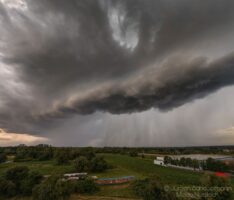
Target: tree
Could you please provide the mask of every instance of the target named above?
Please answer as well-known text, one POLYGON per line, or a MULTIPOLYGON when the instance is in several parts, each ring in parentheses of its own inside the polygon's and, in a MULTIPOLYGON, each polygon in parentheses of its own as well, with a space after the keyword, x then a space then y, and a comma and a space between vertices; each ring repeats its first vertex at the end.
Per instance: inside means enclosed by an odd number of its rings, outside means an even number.
POLYGON ((79 180, 73 183, 73 192, 83 194, 92 194, 98 191, 99 189, 97 185, 94 181, 90 179, 85 179, 87 180, 79 180))
POLYGON ((5 153, 0 153, 0 163, 2 163, 6 161, 7 159, 7 157, 5 153))
POLYGON ((65 149, 59 149, 61 150, 57 150, 55 156, 56 161, 58 165, 67 164, 69 160, 69 152, 65 149))
POLYGON ((38 184, 39 184, 42 179, 42 174, 41 176, 38 172, 28 171, 30 170, 26 167, 22 166, 18 166, 10 169, 6 172, 5 179, 7 181, 8 185, 8 187, 14 188, 14 193, 22 195, 31 195, 33 187, 38 184))
POLYGON ((47 146, 40 146, 41 150, 40 148, 40 155, 39 153, 38 158, 40 161, 49 160, 53 158, 53 149, 51 147, 47 146))
POLYGON ((186 158, 185 161, 185 166, 192 167, 192 159, 190 158, 186 158))
POLYGON ((180 165, 182 166, 186 166, 186 160, 183 156, 180 160, 180 165))
POLYGON ((197 159, 193 159, 192 162, 192 166, 194 169, 198 169, 199 167, 199 161, 197 159))
POLYGON ((32 190, 34 186, 40 183, 43 177, 42 176, 42 175, 37 172, 32 171, 31 170, 26 178, 21 181, 20 188, 20 193, 23 195, 30 195, 32 194, 32 190))
POLYGON ((16 195, 17 191, 16 193, 16 185, 11 181, 6 180, 4 179, 0 179, 0 196, 8 197, 12 197, 16 195))
POLYGON ((204 168, 207 170, 214 171, 222 171, 224 172, 229 170, 229 168, 226 164, 221 162, 222 161, 217 161, 211 158, 208 158, 206 161, 205 166, 204 164, 204 168))
POLYGON ((75 169, 79 172, 84 172, 89 170, 89 162, 86 157, 81 156, 74 161, 74 165, 75 169))
POLYGON ((129 153, 130 156, 133 157, 137 157, 138 155, 137 151, 135 150, 131 150, 129 153))
POLYGON ((89 160, 90 160, 95 157, 95 155, 94 151, 92 147, 85 147, 87 148, 82 148, 80 151, 80 155, 85 157, 89 160))
POLYGON ((19 166, 12 168, 6 171, 6 176, 5 174, 6 180, 9 180, 16 184, 16 185, 19 189, 19 186, 20 182, 28 176, 29 169, 27 167, 23 166, 19 166))
POLYGON ((72 188, 69 182, 68 182, 61 180, 61 177, 57 176, 51 176, 40 184, 41 185, 36 186, 33 191, 33 198, 36 200, 62 200, 69 199, 70 196, 72 191, 72 188))
POLYGON ((107 163, 103 158, 104 157, 96 157, 92 159, 89 164, 89 171, 94 172, 100 172, 104 171, 108 168, 108 164, 107 163))
POLYGON ((167 164, 171 164, 172 162, 172 158, 168 156, 165 156, 164 159, 164 163, 167 164))

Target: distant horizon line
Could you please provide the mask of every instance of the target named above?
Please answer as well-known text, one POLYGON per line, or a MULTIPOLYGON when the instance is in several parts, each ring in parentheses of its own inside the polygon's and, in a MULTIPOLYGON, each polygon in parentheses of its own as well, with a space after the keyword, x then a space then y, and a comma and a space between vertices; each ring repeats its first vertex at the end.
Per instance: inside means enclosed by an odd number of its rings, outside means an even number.
POLYGON ((61 148, 69 148, 67 147, 76 148, 150 148, 160 148, 158 149, 167 148, 197 148, 220 147, 234 147, 234 145, 204 145, 198 146, 200 145, 192 146, 161 146, 163 147, 157 146, 87 146, 56 146, 56 145, 54 146, 50 144, 46 144, 42 143, 43 144, 39 144, 31 145, 23 144, 7 146, 0 146, 0 148, 15 147, 23 146, 32 147, 43 145, 54 147, 61 148))

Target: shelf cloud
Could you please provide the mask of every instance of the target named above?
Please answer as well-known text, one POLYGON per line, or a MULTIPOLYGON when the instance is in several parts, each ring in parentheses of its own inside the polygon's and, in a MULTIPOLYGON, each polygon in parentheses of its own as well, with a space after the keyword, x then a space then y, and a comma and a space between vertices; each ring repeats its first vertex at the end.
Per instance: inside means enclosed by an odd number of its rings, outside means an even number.
POLYGON ((233 85, 234 81, 234 37, 234 2, 227 0, 209 0, 205 1, 199 0, 188 1, 184 0, 149 0, 145 1, 141 0, 96 0, 72 0, 68 1, 62 0, 19 0, 0 0, 0 127, 11 131, 37 133, 38 134, 75 115, 91 115, 97 112, 104 112, 114 114, 126 114, 142 112, 154 108, 165 112, 179 107, 195 100, 203 98, 223 87, 233 85))

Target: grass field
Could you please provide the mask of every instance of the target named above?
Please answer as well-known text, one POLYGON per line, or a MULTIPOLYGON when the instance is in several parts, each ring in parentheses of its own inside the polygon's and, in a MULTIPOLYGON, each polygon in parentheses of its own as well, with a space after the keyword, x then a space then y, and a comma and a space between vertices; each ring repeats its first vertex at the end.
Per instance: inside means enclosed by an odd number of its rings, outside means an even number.
POLYGON ((109 170, 104 173, 98 175, 101 176, 109 176, 113 175, 117 176, 126 175, 133 175, 137 177, 135 178, 142 178, 147 177, 152 175, 157 176, 162 179, 165 183, 172 184, 192 185, 196 185, 200 183, 199 182, 201 175, 200 173, 191 171, 187 171, 179 169, 171 168, 155 165, 153 164, 153 160, 147 159, 142 159, 138 157, 131 157, 123 155, 118 155, 107 154, 103 155, 108 162, 116 168, 109 170))
MULTIPOLYGON (((184 185, 188 186, 193 185, 199 185, 200 180, 202 173, 173 168, 165 167, 154 165, 152 160, 148 159, 144 159, 137 157, 130 157, 126 155, 108 154, 101 154, 109 164, 114 167, 102 173, 94 173, 91 175, 96 175, 99 177, 113 177, 133 175, 137 178, 143 178, 151 176, 155 176, 162 180, 165 184, 174 185, 184 185)), ((5 171, 11 167, 16 166, 28 166, 30 169, 38 171, 44 175, 56 173, 56 174, 63 173, 74 172, 74 168, 71 164, 60 166, 55 164, 54 161, 45 161, 41 162, 37 161, 32 161, 30 162, 14 163, 10 163, 0 164, 0 175, 2 175, 5 171)), ((100 199, 104 199, 112 197, 136 198, 130 188, 129 183, 124 185, 110 186, 102 186, 100 191, 95 195, 100 197, 100 199)), ((80 199, 78 196, 73 196, 71 200, 80 199)), ((81 197, 84 199, 92 199, 92 197, 81 197)), ((234 187, 234 183, 232 179, 232 184, 234 187)))
POLYGON ((55 165, 57 164, 53 161, 30 161, 26 162, 18 162, 6 163, 0 164, 0 176, 3 175, 6 170, 12 167, 19 166, 27 166, 29 169, 37 171, 44 175, 47 175, 55 173, 56 174, 61 174, 74 171, 73 167, 71 164, 65 165, 55 165))

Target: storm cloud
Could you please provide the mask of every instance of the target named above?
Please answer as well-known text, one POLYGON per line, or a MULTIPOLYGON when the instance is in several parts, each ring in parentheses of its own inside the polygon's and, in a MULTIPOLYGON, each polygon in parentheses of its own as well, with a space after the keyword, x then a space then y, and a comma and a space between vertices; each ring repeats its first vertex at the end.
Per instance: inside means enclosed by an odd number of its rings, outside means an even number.
POLYGON ((83 115, 92 114, 99 111, 114 114, 125 114, 145 111, 154 108, 164 111, 168 111, 198 99, 203 98, 223 87, 232 85, 234 81, 234 11, 234 2, 227 0, 190 0, 146 0, 95 0, 68 0, 0 0, 0 128, 20 132, 38 133, 76 114, 83 115))

